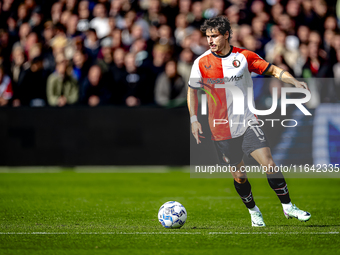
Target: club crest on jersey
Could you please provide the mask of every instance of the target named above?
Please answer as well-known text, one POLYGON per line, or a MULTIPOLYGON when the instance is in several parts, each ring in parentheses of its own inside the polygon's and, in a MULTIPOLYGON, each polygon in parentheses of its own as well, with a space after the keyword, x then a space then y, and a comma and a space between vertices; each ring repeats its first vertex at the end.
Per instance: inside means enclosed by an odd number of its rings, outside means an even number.
POLYGON ((238 68, 240 65, 240 61, 236 59, 234 59, 232 63, 235 68, 238 68))
POLYGON ((210 70, 211 69, 211 65, 209 66, 204 65, 204 68, 205 66, 206 70, 210 70))

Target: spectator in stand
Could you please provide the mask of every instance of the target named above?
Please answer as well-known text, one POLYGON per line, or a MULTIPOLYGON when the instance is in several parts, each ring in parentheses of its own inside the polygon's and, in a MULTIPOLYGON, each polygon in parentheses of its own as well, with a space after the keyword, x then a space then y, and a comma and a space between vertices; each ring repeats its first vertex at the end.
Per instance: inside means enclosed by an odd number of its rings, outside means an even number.
POLYGON ((252 1, 250 8, 252 18, 251 16, 252 21, 255 17, 259 17, 261 13, 265 11, 265 3, 263 1, 259 0, 254 0, 256 1, 252 1))
MULTIPOLYGON (((150 83, 151 81, 152 86, 154 86, 157 76, 163 72, 164 72, 165 67, 165 63, 169 60, 171 55, 169 46, 167 45, 156 44, 153 49, 152 54, 152 60, 144 61, 142 66, 141 67, 145 70, 149 70, 151 73, 151 78, 150 83)), ((152 90, 152 95, 153 93, 153 88, 152 90)))
POLYGON ((71 13, 75 13, 77 8, 76 9, 77 5, 77 2, 79 1, 75 0, 67 0, 65 6, 66 10, 70 11, 71 13))
POLYGON ((307 25, 307 24, 311 27, 315 27, 316 14, 315 13, 313 10, 313 8, 312 1, 310 0, 303 0, 305 1, 301 1, 302 11, 302 22, 300 23, 307 25))
POLYGON ((324 31, 323 43, 322 48, 326 50, 325 51, 327 54, 329 58, 333 60, 333 57, 330 55, 332 51, 332 47, 331 46, 333 38, 335 35, 335 31, 328 29, 324 31))
POLYGON ((51 12, 51 17, 53 24, 56 24, 60 22, 62 13, 63 6, 62 2, 56 2, 52 5, 51 12))
POLYGON ((50 75, 47 80, 47 98, 49 106, 56 106, 61 107, 74 104, 78 101, 79 94, 79 90, 77 82, 69 72, 68 67, 68 61, 62 53, 61 53, 56 56, 56 68, 55 72, 50 75))
POLYGON ((125 61, 126 72, 123 78, 122 85, 125 90, 125 104, 130 107, 141 106, 139 105, 144 104, 144 105, 153 103, 154 97, 154 83, 150 82, 150 75, 142 68, 137 68, 135 60, 135 55, 132 53, 128 53, 125 57, 124 63, 125 61))
POLYGON ((326 2, 322 0, 315 0, 317 1, 313 1, 313 11, 314 11, 316 15, 316 19, 314 19, 314 29, 321 33, 322 32, 324 28, 323 26, 326 19, 326 15, 328 11, 328 8, 326 2))
POLYGON ((113 56, 113 64, 110 69, 111 69, 111 73, 113 76, 115 84, 121 81, 126 70, 124 60, 126 52, 125 52, 123 48, 118 48, 114 51, 113 56))
POLYGON ((322 51, 319 47, 318 43, 314 41, 310 41, 308 45, 308 57, 306 62, 303 68, 302 76, 305 78, 316 77, 329 77, 333 76, 328 72, 333 71, 328 66, 326 60, 323 56, 324 56, 324 54, 320 54, 322 51))
POLYGON ((308 56, 308 44, 302 43, 301 43, 299 47, 299 56, 296 61, 296 63, 293 70, 296 76, 301 77, 302 75, 302 71, 303 67, 307 60, 308 56))
POLYGON ((338 29, 337 22, 337 20, 335 16, 329 16, 325 19, 324 26, 324 30, 330 30, 334 31, 338 29))
POLYGON ((29 20, 28 11, 26 5, 23 3, 19 5, 17 11, 17 25, 20 26, 24 23, 28 22, 29 20))
POLYGON ((0 46, 2 53, 3 54, 1 54, 3 58, 2 63, 4 65, 6 74, 7 73, 10 74, 11 59, 11 54, 12 46, 10 42, 9 34, 6 30, 2 29, 0 29, 0 46))
POLYGON ((243 44, 246 49, 257 53, 256 50, 257 52, 257 42, 253 35, 250 35, 246 36, 243 40, 243 44))
POLYGON ((19 36, 19 40, 15 43, 16 47, 17 45, 21 45, 24 49, 26 43, 27 37, 31 31, 30 25, 28 23, 24 23, 20 25, 18 34, 19 36))
POLYGON ((230 24, 233 26, 235 26, 239 24, 240 16, 240 11, 238 7, 234 5, 232 5, 226 9, 225 12, 225 13, 230 21, 230 24))
MULTIPOLYGON (((123 1, 111 1, 109 15, 110 17, 114 17, 116 21, 116 26, 121 29, 124 28, 124 21, 123 12, 124 12, 122 9, 123 7, 123 1)), ((126 5, 130 3, 125 3, 124 5, 126 5)), ((123 9, 127 9, 126 7, 123 9)))
POLYGON ((165 70, 161 75, 157 78, 155 86, 155 102, 159 105, 165 107, 174 107, 181 106, 185 105, 186 101, 186 96, 187 92, 186 87, 186 83, 181 75, 177 72, 177 64, 175 60, 171 60, 166 63, 165 70))
POLYGON ((9 16, 7 20, 8 32, 10 36, 11 46, 15 42, 19 40, 18 33, 17 22, 14 16, 9 16))
MULTIPOLYGON (((78 8, 78 12, 79 18, 77 26, 77 30, 84 33, 85 32, 90 28, 90 20, 89 1, 85 0, 83 0, 79 2, 78 8)), ((117 1, 113 1, 111 2, 115 2, 117 1)))
POLYGON ((180 0, 178 1, 179 13, 183 14, 187 16, 189 16, 190 12, 191 4, 191 0, 180 0))
POLYGON ((17 15, 14 15, 15 7, 13 3, 15 1, 11 0, 4 0, 6 1, 1 1, 0 8, 1 9, 0 22, 1 25, 5 24, 6 19, 11 16, 13 17, 17 15))
POLYGON ((101 39, 107 36, 110 32, 109 20, 107 16, 107 11, 105 5, 101 3, 99 3, 94 7, 93 14, 94 18, 90 21, 90 27, 94 29, 95 29, 97 35, 99 39, 101 39))
MULTIPOLYGON (((225 2, 222 0, 214 0, 213 2, 212 0, 212 4, 211 8, 207 9, 204 14, 206 16, 204 17, 210 18, 218 16, 223 14, 223 13, 225 9, 225 2)), ((183 0, 181 1, 186 1, 191 2, 188 0, 183 0)))
MULTIPOLYGON (((59 23, 63 25, 66 28, 70 19, 72 15, 72 12, 71 12, 67 10, 63 11, 60 18, 60 22, 59 23)), ((66 33, 66 30, 65 31, 66 33)))
POLYGON ((11 70, 12 78, 13 90, 15 94, 16 92, 17 84, 19 83, 22 78, 24 71, 24 64, 26 61, 25 57, 24 50, 20 45, 16 45, 18 46, 13 47, 12 54, 12 61, 11 70))
POLYGON ((40 42, 39 41, 38 35, 34 32, 30 32, 28 35, 24 46, 25 52, 29 54, 30 49, 36 44, 40 42))
POLYGON ((144 16, 144 18, 148 23, 150 25, 158 26, 162 24, 165 24, 167 20, 166 19, 165 14, 164 16, 161 12, 161 1, 159 0, 149 0, 148 2, 148 6, 147 11, 144 16))
POLYGON ((100 66, 102 73, 105 74, 109 72, 111 67, 113 64, 113 58, 112 43, 111 38, 105 38, 101 43, 101 48, 100 57, 97 58, 96 63, 99 67, 100 66))
POLYGON ((158 30, 159 36, 159 43, 163 45, 167 45, 171 46, 171 47, 175 45, 175 41, 173 36, 172 34, 172 30, 170 26, 166 25, 161 25, 158 30))
POLYGON ((36 4, 36 0, 25 0, 25 4, 27 8, 29 13, 33 13, 32 12, 37 5, 36 4))
POLYGON ((111 102, 116 105, 125 105, 125 100, 124 95, 125 97, 124 81, 126 70, 124 61, 125 55, 126 54, 123 48, 116 48, 113 54, 113 63, 110 67, 109 75, 110 73, 113 81, 111 88, 112 93, 111 102))
POLYGON ((134 22, 134 21, 136 17, 136 13, 133 11, 131 11, 126 14, 124 19, 125 21, 125 30, 124 28, 121 35, 122 37, 122 41, 123 45, 127 48, 129 48, 134 41, 143 37, 143 27, 140 25, 136 23, 135 25, 134 22))
POLYGON ((338 31, 334 36, 332 40, 332 41, 331 45, 333 49, 337 52, 340 50, 340 34, 338 31))
POLYGON ((130 52, 135 54, 136 61, 136 65, 139 67, 142 66, 149 57, 149 53, 146 51, 147 47, 147 44, 145 40, 143 39, 138 39, 131 45, 130 52))
POLYGON ((201 25, 204 21, 203 14, 202 2, 198 1, 192 3, 192 9, 193 19, 190 23, 190 26, 195 27, 193 28, 199 29, 201 25))
POLYGON ((300 3, 297 1, 293 0, 289 0, 286 6, 286 11, 287 13, 290 17, 292 19, 295 21, 295 26, 298 27, 302 24, 302 21, 300 13, 301 13, 300 3))
POLYGON ((279 3, 277 2, 276 4, 272 6, 271 11, 271 23, 274 24, 278 25, 280 21, 280 18, 284 11, 284 10, 283 6, 279 3))
POLYGON ((47 75, 51 74, 55 69, 55 62, 53 54, 52 45, 53 39, 55 35, 55 29, 53 24, 51 21, 47 21, 44 25, 43 38, 43 42, 44 42, 42 50, 43 61, 43 65, 45 72, 46 70, 47 75))
POLYGON ((12 86, 10 77, 6 74, 5 75, 5 70, 3 66, 4 65, 0 65, 0 106, 6 106, 11 98, 12 98, 13 94, 12 86))
POLYGON ((15 98, 13 101, 13 106, 44 106, 46 105, 46 84, 47 78, 45 73, 43 69, 43 60, 41 56, 36 56, 38 57, 33 58, 31 62, 30 68, 24 72, 22 79, 18 85, 17 89, 15 91, 15 98))
POLYGON ((84 43, 84 45, 88 54, 89 59, 91 63, 93 63, 95 62, 97 57, 100 50, 100 45, 96 32, 97 31, 93 29, 89 29, 86 33, 86 37, 84 43))
MULTIPOLYGON (((237 40, 242 46, 243 41, 246 36, 252 35, 252 28, 251 26, 246 24, 242 24, 239 28, 237 40)), ((233 37, 230 39, 233 39, 234 35, 233 37)))
MULTIPOLYGON (((264 49, 265 51, 265 58, 267 61, 272 63, 277 55, 281 56, 283 55, 285 51, 286 33, 278 28, 273 34, 273 38, 270 42, 266 44, 264 49)), ((273 29, 276 29, 276 27, 273 27, 273 29)))
POLYGON ((264 45, 269 42, 269 40, 267 32, 265 29, 265 22, 263 21, 261 17, 255 17, 252 21, 252 29, 254 38, 256 41, 256 53, 260 55, 260 56, 264 56, 264 45))
POLYGON ((194 29, 191 34, 190 38, 191 38, 190 48, 195 55, 198 56, 204 53, 207 49, 207 41, 205 37, 203 37, 203 35, 200 30, 196 29, 194 29))
POLYGON ((112 29, 111 36, 110 36, 112 40, 112 46, 113 50, 117 49, 118 48, 123 47, 122 42, 122 33, 120 29, 117 28, 113 30, 112 29))
POLYGON ((41 7, 35 7, 33 11, 30 18, 29 23, 31 26, 32 27, 32 31, 35 32, 40 38, 42 35, 42 33, 44 29, 43 19, 43 15, 41 7))
POLYGON ((177 45, 181 45, 183 39, 191 34, 194 28, 193 27, 189 27, 188 24, 185 14, 178 14, 176 18, 176 29, 174 32, 174 33, 176 40, 177 45))
POLYGON ((187 85, 188 83, 193 62, 193 53, 190 49, 186 48, 188 49, 183 49, 181 53, 180 52, 179 60, 177 66, 178 73, 179 73, 183 78, 187 85))
POLYGON ((295 33, 295 26, 294 22, 290 17, 289 15, 285 14, 281 14, 281 16, 279 18, 279 22, 278 24, 280 29, 284 31, 287 35, 294 35, 295 33))
POLYGON ((51 48, 48 48, 45 52, 43 56, 44 58, 43 62, 44 64, 44 69, 48 72, 46 73, 50 74, 55 71, 56 64, 55 60, 56 56, 61 54, 64 55, 65 53, 65 49, 67 45, 67 40, 65 36, 63 35, 56 35, 51 41, 51 48))
POLYGON ((300 42, 301 43, 308 44, 309 38, 310 30, 308 26, 303 25, 301 26, 297 29, 297 37, 299 38, 300 42))
POLYGON ((77 80, 78 84, 82 84, 87 76, 90 68, 90 63, 89 63, 87 55, 85 51, 80 49, 81 50, 77 49, 79 50, 76 50, 73 56, 73 66, 72 71, 73 77, 77 80))
POLYGON ((29 50, 28 55, 28 59, 30 62, 35 58, 42 55, 42 45, 40 43, 36 43, 32 45, 29 50))
POLYGON ((77 36, 81 35, 79 31, 77 31, 77 27, 78 21, 79 20, 77 15, 73 14, 69 17, 67 24, 66 25, 66 34, 69 39, 71 39, 77 36))
POLYGON ((111 93, 109 89, 108 81, 103 75, 100 66, 94 64, 90 69, 88 73, 88 77, 83 81, 85 82, 81 85, 80 94, 80 102, 88 105, 92 107, 108 104, 110 101, 111 93))

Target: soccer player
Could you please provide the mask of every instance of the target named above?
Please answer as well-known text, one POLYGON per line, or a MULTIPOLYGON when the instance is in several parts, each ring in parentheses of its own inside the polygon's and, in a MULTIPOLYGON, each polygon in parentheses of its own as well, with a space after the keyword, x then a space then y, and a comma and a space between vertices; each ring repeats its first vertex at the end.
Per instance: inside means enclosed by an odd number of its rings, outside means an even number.
MULTIPOLYGON (((197 144, 201 143, 202 133, 202 128, 197 118, 198 99, 197 94, 197 88, 201 87, 212 96, 208 96, 209 124, 220 162, 224 165, 236 166, 237 171, 232 172, 235 187, 243 202, 248 209, 251 216, 252 226, 259 227, 265 226, 262 215, 254 200, 249 181, 245 172, 239 171, 244 164, 242 158, 244 152, 247 156, 251 156, 262 166, 273 169, 275 165, 265 135, 259 126, 245 125, 241 123, 258 123, 257 118, 249 109, 246 103, 242 104, 244 108, 244 115, 233 115, 233 96, 224 86, 229 83, 239 88, 247 99, 247 87, 253 87, 251 72, 263 75, 273 76, 282 81, 293 85, 298 88, 308 89, 307 84, 296 80, 292 75, 278 67, 267 62, 252 51, 235 47, 229 44, 232 32, 229 20, 223 16, 218 16, 205 21, 200 30, 205 33, 210 49, 197 58, 194 62, 190 76, 188 92, 188 105, 191 121, 191 128, 197 144), (216 120, 225 120, 222 125, 216 125, 216 120), (209 84, 208 80, 213 81, 209 84)), ((284 177, 280 171, 266 171, 267 177, 270 186, 277 195, 282 204, 284 215, 288 218, 296 218, 301 221, 310 220, 311 214, 298 208, 292 204, 284 177)))

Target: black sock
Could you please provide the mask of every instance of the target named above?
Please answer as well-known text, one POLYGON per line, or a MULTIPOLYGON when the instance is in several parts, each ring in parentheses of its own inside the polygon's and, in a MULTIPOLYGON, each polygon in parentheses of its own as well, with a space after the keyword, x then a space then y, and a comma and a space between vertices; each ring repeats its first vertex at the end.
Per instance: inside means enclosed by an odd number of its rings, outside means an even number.
POLYGON ((255 207, 255 203, 251 190, 251 186, 248 180, 245 183, 241 184, 237 182, 234 179, 234 184, 236 191, 237 191, 246 207, 250 209, 251 208, 255 207))
POLYGON ((267 179, 270 186, 275 192, 280 200, 282 202, 280 203, 286 204, 290 203, 291 200, 290 199, 288 188, 283 175, 281 172, 277 172, 279 173, 269 174, 267 174, 267 179))

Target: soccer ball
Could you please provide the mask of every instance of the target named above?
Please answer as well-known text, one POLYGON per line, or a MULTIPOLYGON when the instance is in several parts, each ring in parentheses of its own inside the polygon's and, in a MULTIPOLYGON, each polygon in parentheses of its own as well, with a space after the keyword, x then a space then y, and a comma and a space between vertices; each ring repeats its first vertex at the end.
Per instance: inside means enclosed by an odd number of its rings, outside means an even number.
POLYGON ((165 203, 160 207, 158 214, 158 219, 161 224, 166 228, 181 228, 185 223, 187 218, 187 214, 186 210, 183 205, 178 202, 174 201, 170 201, 165 203))

